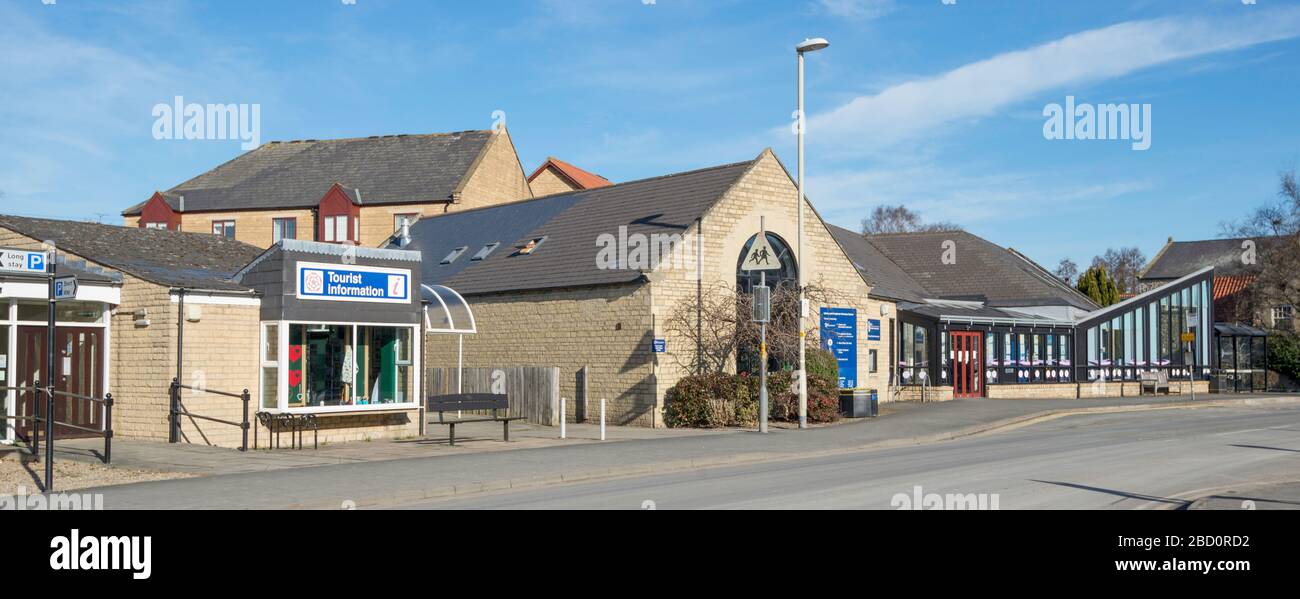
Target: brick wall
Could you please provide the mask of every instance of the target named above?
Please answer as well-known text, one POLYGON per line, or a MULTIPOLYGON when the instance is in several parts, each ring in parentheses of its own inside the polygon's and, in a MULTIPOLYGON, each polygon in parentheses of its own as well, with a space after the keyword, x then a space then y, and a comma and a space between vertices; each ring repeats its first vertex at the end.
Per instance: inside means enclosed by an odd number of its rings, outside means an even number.
POLYGON ((549 195, 574 191, 576 188, 567 181, 554 172, 553 168, 547 168, 529 183, 534 198, 549 195))
MULTIPOLYGON (((588 415, 596 415, 600 398, 607 398, 607 416, 609 423, 657 426, 662 420, 656 409, 649 285, 635 284, 470 297, 466 298, 475 314, 479 333, 464 336, 464 367, 483 368, 514 366, 551 366, 560 368, 560 395, 568 400, 565 408, 570 420, 574 419, 578 370, 589 366, 588 415)), ((427 335, 426 367, 455 368, 458 353, 456 335, 427 335)))
MULTIPOLYGON (((706 285, 735 285, 737 264, 745 243, 760 231, 760 215, 768 232, 778 235, 797 251, 798 190, 773 154, 766 151, 751 169, 702 219, 704 254, 703 277, 706 285)), ((886 395, 889 368, 887 318, 880 315, 882 302, 868 297, 869 289, 809 203, 805 205, 804 243, 806 256, 800 262, 805 269, 805 283, 833 290, 834 295, 826 306, 857 308, 857 357, 858 387, 878 389, 882 397, 886 395), (882 320, 881 341, 867 341, 868 318, 882 320), (878 351, 877 373, 869 373, 869 349, 878 351)), ((696 292, 695 267, 659 271, 653 284, 655 312, 658 323, 665 323, 680 305, 693 305, 696 292)), ((664 356, 658 379, 659 400, 686 372, 684 366, 690 359, 689 342, 672 339, 670 333, 661 325, 655 336, 667 339, 668 351, 664 356)), ((818 335, 820 303, 812 302, 811 317, 805 322, 812 336, 818 335)), ((896 312, 891 302, 885 302, 891 315, 896 312)))
POLYGON ((520 163, 515 148, 508 132, 503 129, 493 137, 480 160, 460 190, 460 201, 448 211, 462 210, 526 199, 534 197, 520 163))

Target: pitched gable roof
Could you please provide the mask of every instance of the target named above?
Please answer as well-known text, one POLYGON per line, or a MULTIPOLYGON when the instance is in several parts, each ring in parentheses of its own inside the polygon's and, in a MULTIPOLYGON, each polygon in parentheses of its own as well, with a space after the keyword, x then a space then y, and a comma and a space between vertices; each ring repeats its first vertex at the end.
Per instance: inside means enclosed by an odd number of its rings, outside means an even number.
MULTIPOLYGON (((447 134, 374 136, 366 138, 270 142, 175 187, 162 194, 171 207, 179 212, 182 195, 185 212, 219 211, 314 207, 333 183, 339 183, 354 194, 358 189, 361 202, 367 205, 450 201, 492 139, 493 131, 467 131, 447 134)), ((123 211, 125 216, 138 215, 143 203, 123 211)))
POLYGON ((828 229, 857 269, 870 286, 870 294, 874 296, 903 301, 920 302, 928 293, 923 286, 913 279, 902 268, 869 242, 863 234, 844 228, 828 224, 828 229))
POLYGON ((1276 239, 1269 237, 1260 238, 1236 238, 1178 242, 1170 241, 1142 272, 1140 278, 1144 280, 1166 280, 1179 278, 1208 266, 1214 266, 1216 276, 1233 276, 1257 274, 1253 268, 1243 262, 1242 257, 1244 252, 1243 243, 1247 241, 1255 241, 1257 253, 1264 253, 1276 239))
POLYGON ((73 221, 41 219, 0 215, 0 226, 38 241, 52 241, 62 251, 159 285, 209 291, 248 291, 247 287, 232 282, 230 277, 263 252, 260 248, 215 235, 106 225, 73 221))
POLYGON ((549 168, 555 172, 577 189, 581 190, 598 188, 613 185, 610 181, 605 178, 582 169, 553 157, 548 157, 546 161, 535 170, 527 179, 530 183, 549 168))
POLYGON ((965 231, 942 231, 876 235, 867 237, 868 241, 900 267, 914 280, 929 292, 930 297, 940 299, 979 299, 994 307, 1009 307, 1043 305, 1063 305, 1088 310, 1096 310, 1099 306, 1025 257, 965 231), (949 240, 955 244, 955 264, 944 264, 944 244, 949 240))
POLYGON ((726 193, 753 166, 754 160, 495 206, 425 218, 411 227, 412 243, 404 249, 422 248, 425 253, 425 283, 451 286, 464 295, 624 283, 640 280, 644 274, 640 270, 599 268, 597 260, 601 235, 619 236, 622 227, 628 234, 685 234, 688 228, 726 193), (462 246, 470 246, 451 268, 439 268, 449 250, 462 246), (492 241, 502 244, 483 261, 469 261, 474 253, 492 241), (530 255, 516 253, 516 246, 544 236, 546 240, 530 255))

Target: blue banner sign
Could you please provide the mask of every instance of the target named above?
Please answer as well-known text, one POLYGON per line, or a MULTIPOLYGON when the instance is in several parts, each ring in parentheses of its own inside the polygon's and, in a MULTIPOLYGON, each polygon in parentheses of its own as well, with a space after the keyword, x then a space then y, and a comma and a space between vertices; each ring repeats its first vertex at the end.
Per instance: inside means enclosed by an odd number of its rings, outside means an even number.
POLYGON ((654 339, 653 342, 652 349, 653 353, 666 353, 666 339, 654 339))
POLYGON ((303 262, 297 265, 298 299, 310 300, 385 303, 411 303, 411 270, 312 263, 303 262))
POLYGON ((0 271, 27 273, 45 273, 47 268, 47 258, 45 253, 21 250, 7 249, 0 248, 0 271))
POLYGON ((835 308, 823 307, 820 312, 821 318, 820 328, 822 347, 830 351, 835 355, 839 369, 839 386, 843 389, 857 388, 857 310, 852 308, 835 308))
POLYGON ((877 319, 869 319, 868 322, 867 332, 868 336, 867 341, 877 341, 881 340, 881 320, 877 319))

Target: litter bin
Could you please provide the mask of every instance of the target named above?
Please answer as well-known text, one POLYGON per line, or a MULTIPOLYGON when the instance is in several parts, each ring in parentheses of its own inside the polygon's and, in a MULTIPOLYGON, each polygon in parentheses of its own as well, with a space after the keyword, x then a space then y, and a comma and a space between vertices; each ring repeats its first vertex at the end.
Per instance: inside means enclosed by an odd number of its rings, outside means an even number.
POLYGON ((840 401, 841 411, 844 416, 851 418, 859 418, 876 417, 878 413, 878 396, 875 389, 843 389, 840 393, 840 401))

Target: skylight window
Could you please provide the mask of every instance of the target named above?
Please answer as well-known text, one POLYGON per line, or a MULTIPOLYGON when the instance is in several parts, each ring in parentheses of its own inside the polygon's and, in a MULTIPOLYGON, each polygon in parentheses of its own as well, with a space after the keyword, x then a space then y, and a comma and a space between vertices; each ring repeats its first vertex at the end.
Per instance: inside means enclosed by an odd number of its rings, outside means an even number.
POLYGON ((486 245, 471 258, 472 261, 481 261, 490 255, 500 244, 500 242, 494 242, 486 245))
POLYGON ((542 237, 532 239, 517 247, 516 255, 530 255, 548 238, 544 236, 542 237))
POLYGON ((453 250, 442 260, 440 264, 444 265, 453 263, 456 260, 468 249, 468 246, 462 246, 453 250))

